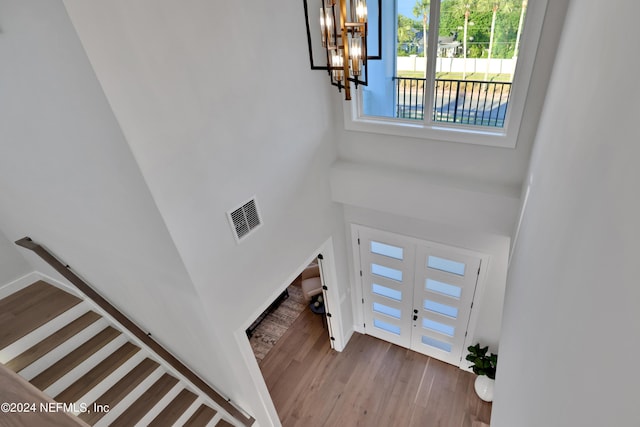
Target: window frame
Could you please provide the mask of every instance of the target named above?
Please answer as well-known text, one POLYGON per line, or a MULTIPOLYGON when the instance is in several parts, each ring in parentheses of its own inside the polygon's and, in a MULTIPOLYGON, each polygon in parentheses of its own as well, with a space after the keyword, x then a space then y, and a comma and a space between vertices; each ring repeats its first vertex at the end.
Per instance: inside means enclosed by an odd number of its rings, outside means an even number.
MULTIPOLYGON (((343 101, 344 125, 346 130, 451 142, 455 142, 515 149, 523 116, 535 59, 542 30, 548 0, 529 0, 521 37, 518 60, 514 74, 509 104, 504 127, 498 128, 437 122, 432 121, 431 114, 425 114, 423 120, 415 120, 373 116, 364 116, 362 106, 362 91, 355 91, 354 101, 343 101)), ((427 80, 427 91, 424 105, 433 105, 433 88, 436 61, 428 61, 427 80)), ((436 57, 437 44, 435 40, 438 31, 429 31, 428 42, 428 58, 436 57)), ((440 1, 431 1, 431 23, 433 16, 439 16, 440 1)), ((394 15, 394 29, 397 24, 397 6, 394 15)), ((383 32, 383 44, 388 39, 383 32)), ((393 37, 395 47, 396 37, 393 37)))

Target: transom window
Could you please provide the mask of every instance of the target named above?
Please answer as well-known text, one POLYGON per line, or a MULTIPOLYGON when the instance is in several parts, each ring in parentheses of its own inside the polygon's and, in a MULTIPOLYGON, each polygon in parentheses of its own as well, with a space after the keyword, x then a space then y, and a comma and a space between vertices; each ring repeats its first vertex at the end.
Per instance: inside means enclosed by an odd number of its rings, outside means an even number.
POLYGON ((370 11, 378 5, 369 1, 370 14, 382 13, 383 60, 368 62, 369 85, 359 88, 355 103, 345 104, 347 129, 510 147, 515 145, 547 0, 535 0, 529 5, 527 0, 382 0, 382 11, 370 11))

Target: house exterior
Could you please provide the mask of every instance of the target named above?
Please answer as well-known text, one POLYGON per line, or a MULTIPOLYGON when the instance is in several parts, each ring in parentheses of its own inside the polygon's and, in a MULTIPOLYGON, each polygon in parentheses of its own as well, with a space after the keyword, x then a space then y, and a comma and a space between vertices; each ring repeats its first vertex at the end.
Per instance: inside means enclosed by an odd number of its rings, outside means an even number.
POLYGON ((340 95, 328 87, 325 75, 309 71, 302 8, 297 2, 275 5, 265 2, 88 2, 80 0, 0 0, 0 210, 0 286, 35 270, 58 278, 51 269, 11 243, 27 235, 49 248, 112 302, 210 383, 255 417, 260 425, 280 425, 242 331, 319 251, 328 251, 339 310, 339 336, 344 345, 352 333, 359 330, 349 224, 357 224, 487 252, 493 262, 473 336, 501 351, 491 426, 633 426, 640 420, 634 354, 640 350, 640 293, 633 267, 638 254, 640 203, 636 188, 640 178, 637 120, 639 88, 627 82, 638 61, 626 45, 608 44, 606 34, 632 31, 640 5, 630 1, 550 1, 516 148, 500 148, 344 130, 340 95), (240 244, 234 239, 225 213, 255 195, 264 225, 240 244))

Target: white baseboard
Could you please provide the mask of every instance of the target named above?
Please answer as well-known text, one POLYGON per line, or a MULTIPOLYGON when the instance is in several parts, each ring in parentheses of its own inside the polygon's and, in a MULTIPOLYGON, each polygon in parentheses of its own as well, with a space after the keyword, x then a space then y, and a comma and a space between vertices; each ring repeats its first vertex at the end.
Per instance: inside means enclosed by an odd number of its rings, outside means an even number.
POLYGON ((0 299, 4 298, 9 295, 22 289, 40 280, 42 280, 53 286, 79 297, 84 298, 81 292, 74 286, 68 283, 63 282, 39 271, 34 271, 9 283, 0 286, 0 299))
POLYGON ((46 274, 36 271, 35 273, 40 276, 40 280, 43 280, 51 285, 52 285, 67 292, 79 297, 80 298, 84 299, 86 298, 76 287, 69 283, 66 283, 46 274))
POLYGON ((34 271, 13 281, 1 286, 0 287, 0 299, 2 299, 9 295, 30 285, 37 281, 42 279, 41 275, 34 271))

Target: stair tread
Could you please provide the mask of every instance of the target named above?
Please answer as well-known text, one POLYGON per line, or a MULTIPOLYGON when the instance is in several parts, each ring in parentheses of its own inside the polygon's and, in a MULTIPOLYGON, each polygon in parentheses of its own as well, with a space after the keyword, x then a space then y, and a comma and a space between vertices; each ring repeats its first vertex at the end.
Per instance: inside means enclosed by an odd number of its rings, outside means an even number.
POLYGON ((183 389, 160 413, 160 414, 149 423, 148 427, 155 427, 172 426, 180 417, 192 404, 196 400, 197 396, 187 389, 183 389))
POLYGON ((203 404, 196 411, 185 423, 183 427, 203 427, 207 425, 216 414, 215 410, 203 404))
POLYGON ((70 403, 76 402, 90 390, 98 384, 139 351, 141 349, 130 342, 127 342, 110 355, 62 392, 55 397, 55 401, 70 403))
POLYGON ((120 332, 110 326, 108 326, 96 335, 35 377, 30 382, 39 389, 44 390, 103 347, 118 336, 120 332))
MULTIPOLYGON (((95 400, 95 403, 113 408, 136 387, 155 370, 160 364, 148 358, 146 358, 135 367, 120 380, 108 390, 95 400)), ((97 411, 95 412, 86 412, 79 415, 81 419, 91 425, 95 424, 98 421, 107 413, 97 411)))
POLYGON ((10 295, 0 301, 0 347, 4 348, 81 302, 81 299, 41 281, 39 281, 10 295))
POLYGON ((37 281, 32 284, 16 291, 13 293, 0 300, 0 310, 5 311, 9 311, 14 308, 24 308, 24 306, 35 299, 40 299, 39 295, 44 295, 46 297, 47 293, 53 293, 57 288, 54 287, 43 281, 37 281))
POLYGON ((141 419, 163 398, 166 393, 174 387, 178 380, 170 375, 166 373, 159 379, 132 404, 114 421, 109 425, 114 426, 131 426, 136 424, 141 419))
POLYGON ((28 349, 5 364, 8 368, 16 372, 20 371, 72 337, 102 317, 93 311, 89 311, 68 324, 51 335, 28 349))
POLYGON ((225 427, 234 427, 233 424, 232 424, 227 421, 223 419, 216 423, 216 427, 218 426, 225 427))

